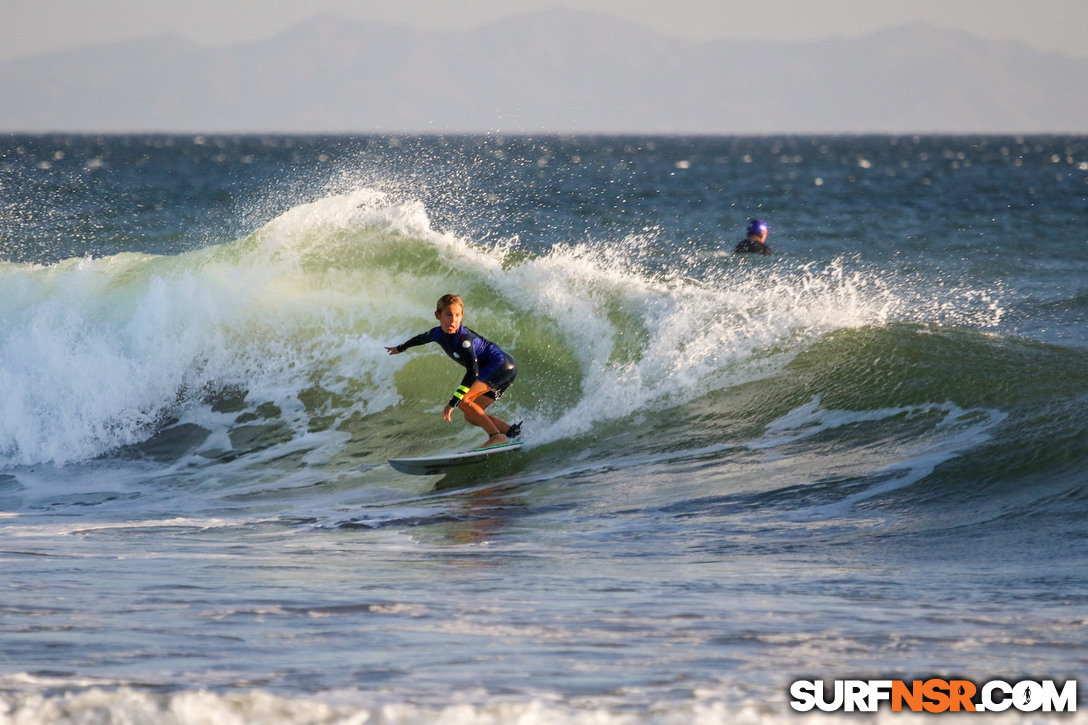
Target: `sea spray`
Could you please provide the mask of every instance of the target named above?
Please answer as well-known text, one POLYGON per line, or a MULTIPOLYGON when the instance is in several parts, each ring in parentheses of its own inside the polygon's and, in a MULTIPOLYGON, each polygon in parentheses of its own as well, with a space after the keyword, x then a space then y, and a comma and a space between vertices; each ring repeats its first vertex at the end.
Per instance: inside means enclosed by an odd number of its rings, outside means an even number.
MULTIPOLYGON (((695 279, 692 259, 681 256, 665 268, 646 250, 657 241, 642 234, 621 247, 590 242, 558 245, 541 254, 520 251, 515 243, 486 247, 432 228, 426 210, 416 201, 367 187, 298 205, 236 242, 168 257, 129 254, 65 262, 52 267, 8 266, 2 379, 13 392, 4 402, 2 449, 9 463, 66 462, 87 459, 149 437, 164 420, 195 418, 209 391, 234 388, 244 391, 251 408, 270 403, 296 435, 312 428, 315 414, 331 429, 347 419, 386 411, 406 393, 396 375, 409 362, 383 360, 383 347, 427 327, 435 298, 451 289, 466 295, 469 321, 522 357, 520 415, 530 416, 540 442, 582 434, 597 424, 666 405, 679 406, 709 390, 772 374, 821 335, 834 329, 883 324, 899 315, 919 314, 919 291, 884 279, 841 258, 825 264, 755 266, 719 260, 695 279), (569 366, 572 358, 577 367, 562 385, 533 373, 569 366), (306 407, 316 391, 341 401, 319 411, 306 407)), ((977 315, 978 305, 965 305, 962 316, 977 315)))

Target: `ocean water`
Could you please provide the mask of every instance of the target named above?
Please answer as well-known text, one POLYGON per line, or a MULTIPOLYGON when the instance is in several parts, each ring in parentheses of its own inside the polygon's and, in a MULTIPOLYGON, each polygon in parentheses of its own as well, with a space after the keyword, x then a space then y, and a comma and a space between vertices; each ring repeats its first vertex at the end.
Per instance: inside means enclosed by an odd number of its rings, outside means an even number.
MULTIPOLYGON (((0 723, 773 723, 822 719, 789 707, 794 680, 947 678, 1063 681, 1088 677, 1088 137, 490 137, 3 136, 0 149, 0 723), (518 381, 491 411, 525 425, 525 450, 450 477, 396 474, 385 460, 475 447, 482 435, 440 413, 461 373, 433 346, 390 358, 384 348, 432 326, 434 300, 449 291, 466 298, 466 323, 518 358, 518 381), (773 257, 733 256, 749 216, 768 220, 773 257)), ((1008 711, 998 721, 1081 722, 1084 716, 1008 711)), ((886 707, 868 721, 921 721, 886 707)))

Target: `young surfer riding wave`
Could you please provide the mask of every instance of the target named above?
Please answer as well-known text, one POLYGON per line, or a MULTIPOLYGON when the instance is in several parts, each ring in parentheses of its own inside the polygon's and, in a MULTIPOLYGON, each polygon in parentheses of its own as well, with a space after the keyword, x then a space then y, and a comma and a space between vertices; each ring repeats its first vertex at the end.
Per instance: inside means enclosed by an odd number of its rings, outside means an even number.
POLYGON ((452 421, 452 410, 459 408, 468 422, 483 429, 489 437, 484 447, 508 443, 509 439, 520 435, 521 423, 511 425, 486 413, 487 408, 501 396, 513 382, 517 372, 515 360, 498 346, 463 325, 464 305, 460 295, 447 294, 439 299, 434 313, 439 325, 394 347, 385 347, 390 355, 399 354, 412 347, 436 341, 448 356, 467 370, 460 385, 443 411, 445 421, 452 421))

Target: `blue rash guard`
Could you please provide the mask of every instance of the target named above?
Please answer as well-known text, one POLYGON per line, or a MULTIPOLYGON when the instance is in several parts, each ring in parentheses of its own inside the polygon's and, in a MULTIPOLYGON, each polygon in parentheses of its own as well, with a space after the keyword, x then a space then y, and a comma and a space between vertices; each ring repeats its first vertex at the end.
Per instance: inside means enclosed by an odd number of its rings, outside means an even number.
POLYGON ((467 369, 462 381, 449 404, 454 408, 477 379, 488 384, 491 390, 484 395, 497 400, 513 381, 516 375, 516 361, 494 343, 461 325, 455 333, 450 334, 437 327, 414 337, 395 348, 400 352, 415 346, 436 342, 449 357, 467 369))

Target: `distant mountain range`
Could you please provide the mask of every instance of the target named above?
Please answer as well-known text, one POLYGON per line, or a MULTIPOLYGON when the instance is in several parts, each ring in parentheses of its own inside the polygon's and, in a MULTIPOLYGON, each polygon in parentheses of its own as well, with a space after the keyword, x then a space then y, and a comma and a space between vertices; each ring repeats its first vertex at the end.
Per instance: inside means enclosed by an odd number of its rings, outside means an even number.
POLYGON ((688 42, 610 17, 560 10, 510 18, 461 33, 430 33, 399 26, 357 23, 334 17, 318 17, 267 41, 227 47, 201 46, 168 36, 0 63, 0 131, 143 132, 455 133, 459 132, 735 134, 804 133, 973 133, 1088 132, 1088 60, 923 25, 904 26, 864 37, 800 43, 761 41, 688 42))

